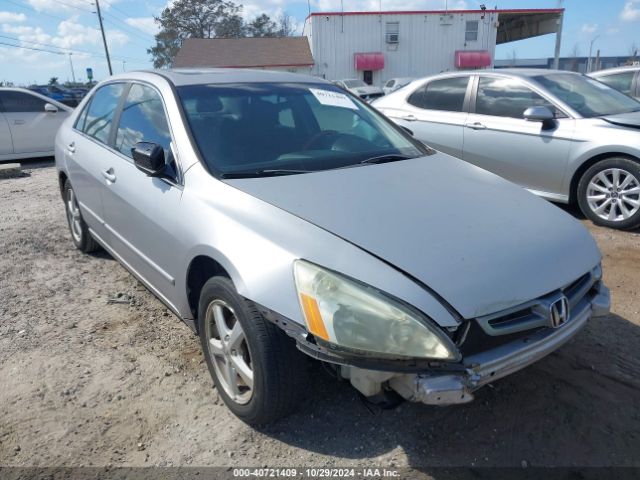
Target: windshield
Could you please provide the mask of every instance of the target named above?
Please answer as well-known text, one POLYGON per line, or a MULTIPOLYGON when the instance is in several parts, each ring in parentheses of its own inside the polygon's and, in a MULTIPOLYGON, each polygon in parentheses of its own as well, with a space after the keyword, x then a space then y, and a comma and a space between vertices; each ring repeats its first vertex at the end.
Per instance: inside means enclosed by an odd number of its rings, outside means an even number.
POLYGON ((584 117, 593 117, 631 112, 640 110, 640 103, 633 99, 602 83, 585 76, 566 73, 568 74, 553 74, 533 77, 536 81, 557 97, 584 117))
POLYGON ((351 88, 366 87, 367 85, 364 81, 360 80, 344 80, 343 83, 344 83, 346 87, 351 88))
POLYGON ((333 85, 321 84, 273 83, 251 83, 247 84, 222 84, 183 86, 177 90, 194 138, 203 159, 211 170, 227 176, 242 174, 272 173, 276 170, 283 174, 290 174, 332 169, 369 162, 373 159, 383 158, 389 161, 424 156, 429 150, 413 140, 368 106, 333 85))

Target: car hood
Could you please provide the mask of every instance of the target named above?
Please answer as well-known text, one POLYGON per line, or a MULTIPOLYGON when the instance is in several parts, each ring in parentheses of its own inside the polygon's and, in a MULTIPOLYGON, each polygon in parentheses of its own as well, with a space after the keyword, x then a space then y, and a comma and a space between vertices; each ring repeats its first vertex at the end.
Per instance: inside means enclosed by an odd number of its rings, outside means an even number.
POLYGON ((582 224, 560 209, 491 173, 439 152, 430 156, 398 162, 279 177, 227 180, 230 185, 316 225, 358 246, 417 279, 439 294, 466 319, 497 312, 549 293, 570 283, 597 265, 601 256, 594 241, 582 224))
POLYGON ((640 129, 640 112, 631 112, 627 113, 605 116, 601 118, 606 121, 616 125, 640 129))

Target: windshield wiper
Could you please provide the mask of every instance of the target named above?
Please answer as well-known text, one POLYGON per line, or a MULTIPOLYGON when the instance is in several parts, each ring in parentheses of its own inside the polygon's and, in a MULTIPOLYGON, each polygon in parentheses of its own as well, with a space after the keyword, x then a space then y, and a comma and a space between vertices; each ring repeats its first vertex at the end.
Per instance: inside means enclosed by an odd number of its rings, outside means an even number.
POLYGON ((365 159, 359 162, 361 164, 376 164, 387 163, 391 162, 411 159, 417 157, 407 155, 397 154, 386 154, 365 159))
POLYGON ((293 175, 298 174, 309 173, 309 170, 281 169, 262 169, 262 170, 243 172, 235 172, 225 173, 221 174, 221 178, 226 179, 249 178, 265 177, 287 175, 293 175))

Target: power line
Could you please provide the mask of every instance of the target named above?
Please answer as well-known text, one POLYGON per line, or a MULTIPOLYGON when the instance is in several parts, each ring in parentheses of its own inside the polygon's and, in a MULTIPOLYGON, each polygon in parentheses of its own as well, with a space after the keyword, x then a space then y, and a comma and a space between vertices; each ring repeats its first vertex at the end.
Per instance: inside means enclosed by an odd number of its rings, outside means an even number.
POLYGON ((131 15, 125 12, 108 1, 107 0, 103 0, 108 6, 116 12, 120 12, 117 16, 114 12, 107 12, 103 15, 109 15, 115 20, 120 22, 124 24, 130 28, 134 29, 140 32, 144 35, 148 37, 153 39, 154 37, 153 35, 134 25, 132 25, 126 22, 127 19, 132 18, 131 15))
POLYGON ((32 7, 31 6, 16 2, 12 0, 4 0, 20 8, 34 12, 37 14, 47 16, 51 18, 53 18, 63 22, 69 20, 58 16, 50 14, 46 12, 39 11, 32 7))
POLYGON ((148 42, 152 41, 152 37, 146 38, 142 37, 141 35, 134 31, 130 30, 132 27, 127 24, 119 25, 115 24, 112 20, 118 20, 114 18, 116 17, 107 18, 103 15, 103 21, 121 30, 124 30, 125 33, 132 35, 143 41, 148 42))
MULTIPOLYGON (((31 44, 32 45, 39 45, 40 47, 33 47, 3 43, 1 44, 18 48, 22 48, 56 54, 63 55, 71 54, 86 55, 95 58, 104 58, 104 55, 97 52, 93 52, 82 50, 77 50, 63 47, 59 47, 51 44, 22 40, 18 38, 0 35, 0 37, 18 42, 31 44), (61 50, 53 50, 42 48, 41 47, 52 47, 61 50)), ((134 63, 147 63, 150 61, 137 58, 125 56, 118 56, 113 58, 120 61, 125 60, 134 63)))

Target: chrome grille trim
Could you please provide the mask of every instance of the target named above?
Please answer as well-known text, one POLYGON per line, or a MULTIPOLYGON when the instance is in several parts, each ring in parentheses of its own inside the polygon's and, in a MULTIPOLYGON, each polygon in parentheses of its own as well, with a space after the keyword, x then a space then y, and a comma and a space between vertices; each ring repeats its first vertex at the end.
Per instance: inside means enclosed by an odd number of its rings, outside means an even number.
MULTIPOLYGON (((477 318, 476 321, 486 334, 492 336, 506 335, 537 328, 551 327, 549 315, 550 306, 564 295, 568 299, 571 312, 584 300, 587 299, 594 286, 599 282, 598 266, 569 284, 544 296, 500 312, 477 318)), ((573 318, 572 312, 566 323, 570 323, 573 318)))

